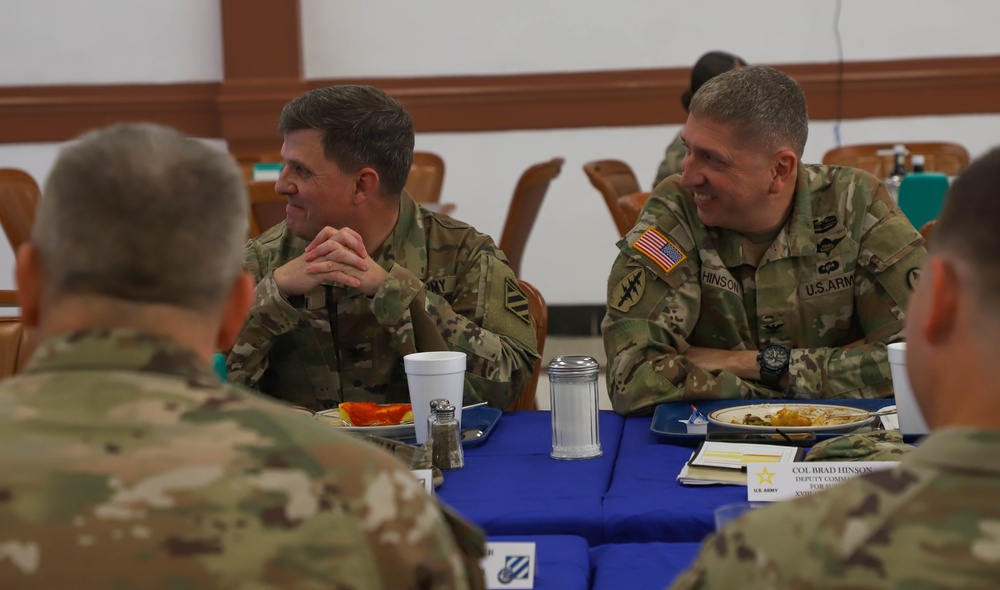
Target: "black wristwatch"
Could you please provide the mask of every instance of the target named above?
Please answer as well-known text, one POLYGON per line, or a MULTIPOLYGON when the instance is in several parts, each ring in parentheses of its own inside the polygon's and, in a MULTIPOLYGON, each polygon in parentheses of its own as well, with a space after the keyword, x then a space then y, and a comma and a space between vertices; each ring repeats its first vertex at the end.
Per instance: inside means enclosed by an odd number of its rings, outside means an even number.
POLYGON ((788 370, 790 358, 790 348, 780 345, 769 345, 761 350, 757 357, 757 361, 760 367, 761 383, 768 387, 775 389, 780 389, 779 382, 781 378, 788 370))

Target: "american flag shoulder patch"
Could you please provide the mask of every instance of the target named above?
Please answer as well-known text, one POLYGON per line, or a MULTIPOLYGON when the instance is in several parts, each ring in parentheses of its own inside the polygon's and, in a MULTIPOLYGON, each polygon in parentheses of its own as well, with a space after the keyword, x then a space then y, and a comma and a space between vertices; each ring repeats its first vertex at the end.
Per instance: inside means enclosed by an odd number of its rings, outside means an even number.
POLYGON ((650 227, 637 239, 633 246, 652 260, 668 273, 686 259, 686 255, 671 241, 654 228, 650 227))

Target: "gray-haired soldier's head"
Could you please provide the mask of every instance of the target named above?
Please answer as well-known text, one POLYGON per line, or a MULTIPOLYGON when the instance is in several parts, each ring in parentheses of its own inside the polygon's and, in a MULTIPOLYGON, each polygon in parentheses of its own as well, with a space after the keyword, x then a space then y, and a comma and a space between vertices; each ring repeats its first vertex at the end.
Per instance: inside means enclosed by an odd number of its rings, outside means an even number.
POLYGON ((85 134, 61 152, 47 180, 37 213, 31 239, 40 256, 48 296, 99 295, 137 303, 167 304, 202 311, 222 304, 241 270, 243 245, 246 239, 248 224, 246 188, 240 172, 230 155, 166 127, 135 123, 117 125, 85 134))
POLYGON ((358 85, 341 85, 312 90, 293 100, 284 107, 279 122, 279 133, 302 129, 316 129, 323 133, 324 155, 346 172, 351 172, 369 166, 379 174, 381 192, 386 195, 397 195, 404 189, 413 159, 414 136, 412 120, 401 104, 384 92, 374 87, 358 85))
POLYGON ((785 145, 801 159, 808 134, 808 114, 805 97, 800 87, 792 78, 772 68, 761 66, 746 66, 723 73, 707 81, 693 96, 690 106, 690 114, 695 117, 708 119, 731 127, 743 141, 769 149, 785 145))

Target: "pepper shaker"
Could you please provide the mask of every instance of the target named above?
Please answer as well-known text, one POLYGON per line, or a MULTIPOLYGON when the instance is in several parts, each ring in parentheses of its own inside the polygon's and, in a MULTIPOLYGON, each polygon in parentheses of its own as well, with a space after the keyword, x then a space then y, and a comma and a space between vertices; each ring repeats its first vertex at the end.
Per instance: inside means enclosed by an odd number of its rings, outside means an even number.
POLYGON ((450 470, 459 469, 464 466, 464 454, 461 442, 460 423, 455 417, 455 407, 446 400, 436 400, 437 406, 432 401, 432 414, 430 418, 428 439, 431 443, 432 464, 442 470, 450 470))

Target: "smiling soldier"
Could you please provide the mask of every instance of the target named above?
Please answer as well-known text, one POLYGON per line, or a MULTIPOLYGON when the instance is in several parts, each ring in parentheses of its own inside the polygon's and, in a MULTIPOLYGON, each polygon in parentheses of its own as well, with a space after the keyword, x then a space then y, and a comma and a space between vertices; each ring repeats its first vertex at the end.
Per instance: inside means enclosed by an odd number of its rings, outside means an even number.
POLYGON ((768 67, 752 66, 727 72, 707 82, 694 96, 682 135, 687 148, 681 175, 669 178, 652 193, 636 226, 618 244, 621 251, 609 276, 607 313, 602 326, 608 358, 608 386, 614 409, 621 414, 649 413, 659 403, 688 399, 883 397, 893 395, 885 344, 901 339, 905 310, 915 273, 927 255, 921 238, 875 176, 852 168, 801 164, 808 129, 805 95, 791 77, 768 67))

